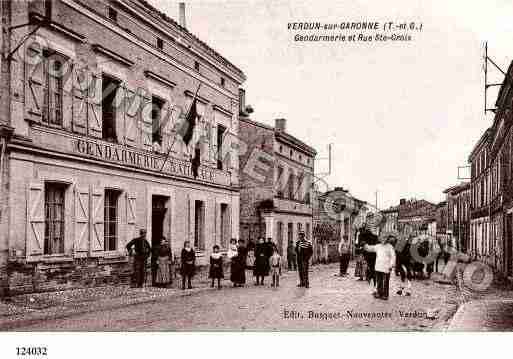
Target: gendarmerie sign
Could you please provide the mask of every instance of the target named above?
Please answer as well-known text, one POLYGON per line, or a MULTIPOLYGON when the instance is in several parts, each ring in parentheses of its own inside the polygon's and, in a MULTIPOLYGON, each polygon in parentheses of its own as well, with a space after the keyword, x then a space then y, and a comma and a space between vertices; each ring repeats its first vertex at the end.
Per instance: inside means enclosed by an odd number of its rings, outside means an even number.
MULTIPOLYGON (((73 145, 73 149, 76 153, 90 157, 137 168, 160 172, 165 156, 161 155, 160 156, 143 153, 126 148, 118 145, 81 139, 75 139, 73 145)), ((176 160, 169 157, 162 172, 170 174, 188 177, 192 178, 193 176, 190 163, 176 161, 176 160)), ((198 179, 211 182, 215 181, 215 172, 205 167, 200 167, 198 174, 198 179)))

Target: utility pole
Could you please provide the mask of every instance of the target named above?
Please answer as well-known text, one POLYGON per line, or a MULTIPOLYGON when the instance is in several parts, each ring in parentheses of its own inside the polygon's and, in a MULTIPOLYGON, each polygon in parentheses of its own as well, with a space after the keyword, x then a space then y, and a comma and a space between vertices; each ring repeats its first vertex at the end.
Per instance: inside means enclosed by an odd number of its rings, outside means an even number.
POLYGON ((375 193, 375 207, 377 211, 378 209, 378 190, 376 190, 375 193))

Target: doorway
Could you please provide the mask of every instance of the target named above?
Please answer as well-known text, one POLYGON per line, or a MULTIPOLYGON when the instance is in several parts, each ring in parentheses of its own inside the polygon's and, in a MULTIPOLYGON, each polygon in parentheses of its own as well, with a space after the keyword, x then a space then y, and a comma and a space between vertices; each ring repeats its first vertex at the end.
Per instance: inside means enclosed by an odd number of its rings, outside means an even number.
POLYGON ((167 209, 167 202, 170 197, 154 195, 152 197, 152 217, 151 238, 152 254, 151 258, 152 276, 152 285, 155 285, 156 274, 157 270, 157 263, 160 245, 162 240, 164 236, 164 225, 167 209))

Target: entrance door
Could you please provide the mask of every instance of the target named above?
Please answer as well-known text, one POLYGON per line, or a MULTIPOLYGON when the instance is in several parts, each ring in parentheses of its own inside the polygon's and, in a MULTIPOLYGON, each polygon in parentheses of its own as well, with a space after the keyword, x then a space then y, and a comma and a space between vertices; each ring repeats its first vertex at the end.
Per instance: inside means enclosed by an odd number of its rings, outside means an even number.
POLYGON ((509 213, 511 214, 507 214, 506 221, 506 241, 505 245, 506 253, 506 271, 507 275, 513 275, 513 262, 512 264, 513 258, 513 246, 512 239, 513 241, 512 230, 513 220, 512 218, 513 214, 509 213))
POLYGON ((160 244, 164 235, 164 223, 166 211, 167 211, 166 204, 168 197, 160 196, 152 196, 152 229, 151 234, 152 256, 151 260, 152 264, 152 284, 155 285, 156 273, 156 267, 158 256, 158 252, 157 250, 160 246, 160 244))

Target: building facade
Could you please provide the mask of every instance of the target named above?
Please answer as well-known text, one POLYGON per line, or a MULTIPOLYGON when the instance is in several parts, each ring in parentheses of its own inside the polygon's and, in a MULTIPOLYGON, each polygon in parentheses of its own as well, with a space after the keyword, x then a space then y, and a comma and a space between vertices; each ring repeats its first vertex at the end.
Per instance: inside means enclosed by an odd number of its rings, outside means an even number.
POLYGON ((398 232, 405 235, 411 235, 415 236, 426 232, 428 223, 430 223, 436 212, 436 205, 425 200, 409 199, 411 200, 400 199, 398 214, 398 232))
POLYGON ((321 260, 328 261, 335 261, 339 259, 338 246, 341 240, 348 239, 352 252, 357 238, 357 226, 356 220, 364 204, 364 202, 352 196, 348 191, 341 187, 335 187, 333 190, 318 194, 314 202, 313 223, 314 263, 321 260))
POLYGON ((389 232, 397 232, 398 230, 398 224, 399 206, 392 206, 389 208, 381 211, 381 212, 384 217, 384 231, 389 232))
POLYGON ((311 147, 286 132, 286 119, 277 119, 274 128, 252 120, 248 116, 243 114, 240 118, 239 139, 244 143, 245 151, 241 153, 239 164, 240 170, 240 237, 250 243, 254 243, 259 237, 272 238, 277 245, 282 255, 286 257, 286 249, 289 241, 295 242, 299 231, 304 231, 308 240, 312 240, 312 181, 314 173, 314 163, 316 151, 311 147))
POLYGON ((444 191, 447 197, 447 233, 451 235, 457 247, 456 249, 466 254, 470 247, 470 182, 466 182, 449 188, 444 191))
POLYGON ((3 88, 2 117, 2 209, 0 223, 0 271, 3 275, 2 288, 12 293, 60 289, 126 281, 131 270, 124 245, 144 228, 149 242, 154 246, 164 237, 169 239, 173 252, 177 255, 187 239, 197 248, 198 265, 205 265, 214 242, 226 249, 229 238, 239 236, 239 175, 236 148, 225 149, 227 134, 238 136, 239 86, 246 80, 243 72, 180 25, 142 0, 58 0, 3 3, 3 23, 9 26, 29 22, 43 25, 17 29, 8 40, 11 50, 32 29, 36 32, 9 60, 2 63, 3 88))

